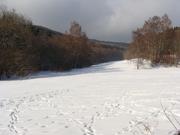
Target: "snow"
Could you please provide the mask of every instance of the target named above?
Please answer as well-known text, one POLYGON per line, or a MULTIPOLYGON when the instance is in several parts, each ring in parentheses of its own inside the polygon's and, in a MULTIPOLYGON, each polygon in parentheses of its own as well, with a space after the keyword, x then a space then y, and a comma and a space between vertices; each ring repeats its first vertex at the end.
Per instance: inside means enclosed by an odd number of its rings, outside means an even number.
POLYGON ((151 68, 147 65, 148 68, 137 70, 135 64, 129 61, 120 61, 118 62, 111 62, 93 66, 89 68, 80 69, 69 72, 58 73, 48 72, 43 72, 18 80, 4 81, 0 81, 0 135, 172 135, 176 130, 165 115, 166 114, 172 120, 178 130, 180 126, 180 69, 175 67, 167 68, 163 67, 155 68, 151 68))

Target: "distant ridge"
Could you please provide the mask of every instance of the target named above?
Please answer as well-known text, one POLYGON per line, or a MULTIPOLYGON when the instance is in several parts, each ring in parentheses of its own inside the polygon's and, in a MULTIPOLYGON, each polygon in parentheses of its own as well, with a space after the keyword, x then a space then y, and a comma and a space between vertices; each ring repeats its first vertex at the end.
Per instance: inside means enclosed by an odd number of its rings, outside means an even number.
MULTIPOLYGON (((58 35, 60 36, 64 35, 63 33, 53 30, 43 26, 33 25, 32 30, 33 31, 35 35, 40 35, 45 34, 49 36, 54 36, 58 35)), ((90 42, 98 45, 104 45, 106 46, 119 48, 124 50, 125 48, 126 50, 129 44, 128 43, 120 42, 104 41, 97 40, 95 39, 89 39, 90 42)))
POLYGON ((104 41, 101 41, 93 39, 90 39, 90 42, 97 44, 105 45, 108 46, 117 47, 123 49, 127 49, 127 48, 129 44, 128 43, 120 42, 104 41))
POLYGON ((58 32, 56 31, 43 26, 33 25, 32 28, 33 33, 36 35, 38 35, 45 34, 49 36, 53 36, 57 35, 61 36, 64 34, 60 32, 58 32))

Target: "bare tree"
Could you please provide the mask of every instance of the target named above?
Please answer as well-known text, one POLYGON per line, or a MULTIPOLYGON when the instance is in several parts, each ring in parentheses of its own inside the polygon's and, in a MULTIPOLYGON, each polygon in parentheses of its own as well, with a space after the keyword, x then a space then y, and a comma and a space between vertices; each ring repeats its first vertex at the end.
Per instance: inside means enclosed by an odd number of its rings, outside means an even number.
POLYGON ((128 57, 135 58, 139 59, 138 60, 138 64, 140 62, 141 64, 140 58, 149 60, 154 64, 166 63, 169 64, 174 64, 175 54, 173 53, 175 52, 174 45, 174 40, 173 35, 174 37, 174 30, 173 32, 171 21, 167 15, 165 14, 164 16, 160 17, 159 16, 155 16, 146 21, 145 22, 143 26, 144 27, 139 28, 135 31, 133 33, 133 41, 127 51, 128 57))
MULTIPOLYGON (((81 28, 80 24, 75 21, 73 21, 70 26, 69 33, 71 36, 80 37, 86 37, 86 33, 84 32, 82 32, 82 28, 81 28)), ((68 33, 67 31, 66 33, 68 33)))

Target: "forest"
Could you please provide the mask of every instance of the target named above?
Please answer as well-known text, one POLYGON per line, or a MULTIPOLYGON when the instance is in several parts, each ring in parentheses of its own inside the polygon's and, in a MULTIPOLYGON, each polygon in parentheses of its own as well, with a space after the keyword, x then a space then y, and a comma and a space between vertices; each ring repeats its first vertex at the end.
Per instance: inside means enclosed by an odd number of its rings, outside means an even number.
POLYGON ((124 50, 117 47, 112 47, 94 43, 90 41, 86 35, 86 33, 82 32, 81 26, 75 22, 72 23, 69 31, 63 34, 49 30, 39 26, 34 25, 31 20, 26 19, 23 15, 17 14, 15 10, 9 10, 5 9, 0 11, 0 79, 7 79, 13 77, 19 76, 23 76, 40 71, 62 71, 69 70, 75 68, 80 68, 89 66, 95 64, 115 60, 119 60, 123 58, 123 52, 124 50))

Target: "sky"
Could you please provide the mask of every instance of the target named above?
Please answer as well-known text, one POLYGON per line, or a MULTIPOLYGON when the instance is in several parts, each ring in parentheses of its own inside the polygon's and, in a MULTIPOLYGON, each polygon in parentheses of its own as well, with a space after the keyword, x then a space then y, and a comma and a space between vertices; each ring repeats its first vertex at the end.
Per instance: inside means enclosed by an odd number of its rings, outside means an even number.
POLYGON ((17 12, 22 14, 33 21, 34 24, 41 25, 48 27, 57 31, 64 32, 69 29, 70 23, 73 21, 77 21, 81 25, 84 32, 86 32, 89 38, 108 41, 126 42, 130 42, 132 37, 132 31, 143 25, 144 21, 151 17, 155 15, 161 16, 165 14, 168 14, 173 23, 174 26, 180 26, 180 0, 0 0, 0 4, 4 4, 9 8, 14 8, 17 12))

